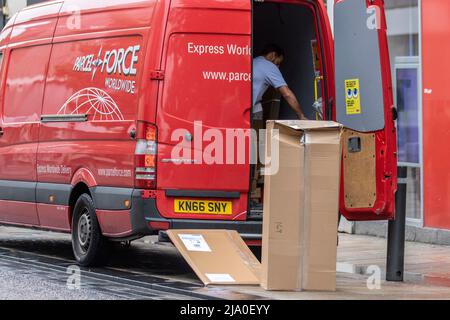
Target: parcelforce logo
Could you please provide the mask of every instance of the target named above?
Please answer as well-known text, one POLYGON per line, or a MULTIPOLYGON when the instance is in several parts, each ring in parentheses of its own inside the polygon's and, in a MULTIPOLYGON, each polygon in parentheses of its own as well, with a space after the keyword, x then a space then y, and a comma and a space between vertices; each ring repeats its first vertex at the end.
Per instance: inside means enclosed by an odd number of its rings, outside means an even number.
POLYGON ((101 47, 97 55, 93 54, 77 57, 74 64, 73 70, 79 72, 92 73, 92 80, 94 79, 96 74, 98 71, 102 73, 106 72, 109 75, 116 75, 135 76, 137 73, 136 65, 138 64, 138 53, 140 50, 140 45, 130 46, 131 47, 110 50, 103 53, 103 47, 101 47))

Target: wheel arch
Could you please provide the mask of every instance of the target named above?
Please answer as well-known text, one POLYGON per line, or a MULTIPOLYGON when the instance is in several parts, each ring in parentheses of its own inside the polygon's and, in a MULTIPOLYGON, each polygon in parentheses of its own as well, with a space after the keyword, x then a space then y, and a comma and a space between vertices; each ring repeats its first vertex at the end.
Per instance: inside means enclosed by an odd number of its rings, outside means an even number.
POLYGON ((79 198, 82 194, 88 194, 91 198, 92 196, 91 192, 87 184, 83 182, 78 182, 72 189, 69 199, 69 223, 72 228, 72 223, 73 211, 76 203, 79 198))
POLYGON ((98 185, 93 174, 89 169, 85 168, 79 168, 75 173, 72 178, 71 185, 73 186, 71 192, 69 199, 69 224, 72 228, 72 220, 74 207, 77 201, 82 194, 87 193, 92 199, 93 195, 90 189, 98 185))
POLYGON ((98 185, 96 180, 93 174, 89 169, 85 168, 80 168, 82 169, 77 170, 73 176, 71 183, 72 186, 76 186, 80 183, 84 183, 89 189, 98 185))

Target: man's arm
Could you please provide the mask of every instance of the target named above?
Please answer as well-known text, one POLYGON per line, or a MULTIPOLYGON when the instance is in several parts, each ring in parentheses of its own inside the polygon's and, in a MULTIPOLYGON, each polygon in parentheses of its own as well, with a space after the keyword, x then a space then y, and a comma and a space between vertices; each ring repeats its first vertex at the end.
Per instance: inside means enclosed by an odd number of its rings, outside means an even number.
POLYGON ((299 102, 295 95, 290 89, 288 86, 283 86, 277 89, 279 90, 279 91, 283 97, 287 102, 289 105, 296 113, 301 120, 307 120, 302 110, 299 102))

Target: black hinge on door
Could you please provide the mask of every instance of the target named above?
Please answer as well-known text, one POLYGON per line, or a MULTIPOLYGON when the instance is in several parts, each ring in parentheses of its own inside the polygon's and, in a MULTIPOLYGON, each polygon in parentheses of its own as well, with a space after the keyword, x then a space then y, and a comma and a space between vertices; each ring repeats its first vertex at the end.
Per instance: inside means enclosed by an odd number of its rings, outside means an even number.
POLYGON ((164 80, 165 75, 164 72, 165 71, 159 70, 155 70, 151 72, 150 76, 151 80, 164 80))

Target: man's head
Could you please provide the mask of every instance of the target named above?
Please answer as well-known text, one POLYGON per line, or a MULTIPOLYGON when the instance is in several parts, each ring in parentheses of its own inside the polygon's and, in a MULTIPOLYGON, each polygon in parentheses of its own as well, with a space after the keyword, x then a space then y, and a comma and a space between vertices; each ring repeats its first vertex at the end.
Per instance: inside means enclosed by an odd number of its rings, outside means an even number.
POLYGON ((263 56, 269 61, 273 63, 279 67, 283 61, 285 56, 284 51, 282 48, 275 44, 268 44, 264 49, 262 53, 263 56))

